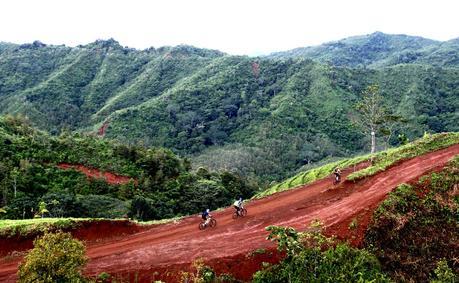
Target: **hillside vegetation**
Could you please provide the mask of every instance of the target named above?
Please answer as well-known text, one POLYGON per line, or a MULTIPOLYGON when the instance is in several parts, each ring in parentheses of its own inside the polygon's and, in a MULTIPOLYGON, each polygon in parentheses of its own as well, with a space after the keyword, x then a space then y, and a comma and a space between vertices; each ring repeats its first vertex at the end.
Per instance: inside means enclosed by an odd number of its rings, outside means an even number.
POLYGON ((373 251, 380 261, 384 270, 390 274, 397 282, 425 282, 430 278, 434 277, 434 271, 441 260, 444 265, 449 267, 453 273, 449 280, 437 282, 457 282, 459 278, 459 264, 457 260, 459 256, 459 197, 458 193, 459 179, 459 157, 456 157, 444 170, 423 177, 419 182, 412 185, 402 184, 381 204, 374 214, 373 221, 366 232, 365 245, 373 251))
POLYGON ((100 41, 72 48, 64 46, 49 46, 39 42, 21 45, 0 43, 0 114, 21 113, 28 116, 34 125, 55 135, 68 131, 97 133, 127 143, 170 148, 174 153, 190 158, 195 168, 202 166, 215 170, 226 169, 267 183, 284 178, 303 165, 317 162, 327 157, 346 157, 366 150, 369 138, 355 124, 355 104, 361 99, 363 90, 370 84, 378 84, 386 105, 404 122, 396 124, 390 137, 378 133, 380 149, 398 143, 397 137, 400 133, 412 140, 427 132, 459 131, 458 69, 453 58, 459 49, 455 41, 441 43, 416 37, 376 34, 365 37, 344 39, 344 47, 318 52, 333 59, 329 62, 318 57, 289 56, 252 58, 243 56, 230 56, 217 51, 184 46, 154 48, 139 50, 123 47, 113 40, 100 41), (348 49, 355 53, 352 58, 367 58, 364 63, 388 66, 375 69, 354 68, 357 64, 340 64, 340 55, 348 49), (386 64, 382 62, 409 50, 428 50, 432 52, 415 59, 386 64), (361 52, 367 52, 368 56, 361 56, 361 52))
POLYGON ((332 174, 335 168, 345 168, 354 166, 362 162, 369 162, 371 158, 374 161, 366 168, 351 173, 346 180, 355 180, 370 176, 382 171, 394 164, 402 160, 411 158, 450 146, 459 143, 459 133, 440 133, 442 134, 427 135, 411 143, 374 154, 373 156, 369 155, 359 156, 328 163, 324 165, 301 172, 290 178, 271 187, 266 190, 259 193, 254 197, 258 198, 263 197, 271 194, 314 182, 315 181, 326 177, 332 174))
POLYGON ((210 172, 203 168, 194 173, 190 171, 189 161, 178 157, 169 150, 161 148, 148 148, 137 146, 128 146, 95 137, 78 134, 62 134, 55 138, 32 127, 27 119, 8 116, 0 118, 0 218, 13 219, 20 219, 36 217, 96 217, 113 218, 129 216, 141 220, 162 219, 199 212, 206 208, 213 209, 231 204, 232 200, 240 196, 250 197, 257 188, 256 184, 250 184, 240 176, 224 171, 217 173, 210 172), (56 166, 62 163, 80 165, 129 177, 131 181, 125 184, 110 184, 104 179, 89 178, 81 172, 74 170, 64 170, 56 166))
POLYGON ((404 35, 390 35, 378 32, 367 35, 350 37, 342 40, 330 42, 318 46, 297 48, 292 50, 273 53, 268 57, 275 58, 304 58, 313 59, 325 63, 329 63, 337 66, 379 68, 400 64, 428 64, 437 66, 454 67, 459 67, 459 45, 457 39, 443 42, 428 39, 424 38, 404 35))
MULTIPOLYGON (((459 253, 458 245, 459 225, 458 209, 459 205, 458 191, 459 179, 459 156, 456 156, 448 165, 439 172, 426 175, 413 185, 402 184, 389 194, 388 198, 381 203, 374 213, 372 221, 365 233, 364 247, 360 249, 354 248, 333 238, 327 238, 321 234, 321 224, 318 220, 311 223, 311 229, 301 233, 290 227, 282 227, 270 226, 265 229, 270 232, 268 239, 277 243, 278 250, 284 253, 285 257, 279 264, 265 265, 263 269, 254 274, 254 282, 325 282, 330 281, 339 282, 456 282, 459 278, 459 266, 457 260, 459 253)), ((349 229, 354 229, 350 224, 349 229)))

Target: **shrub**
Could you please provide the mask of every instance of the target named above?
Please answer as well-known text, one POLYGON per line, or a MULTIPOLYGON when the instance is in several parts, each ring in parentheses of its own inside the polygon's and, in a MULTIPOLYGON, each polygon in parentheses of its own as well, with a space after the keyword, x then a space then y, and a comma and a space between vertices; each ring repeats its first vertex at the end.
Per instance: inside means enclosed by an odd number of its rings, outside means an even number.
POLYGON ((278 250, 287 252, 287 257, 279 264, 270 266, 256 273, 253 278, 253 282, 351 282, 391 282, 388 278, 381 270, 379 262, 372 254, 365 250, 361 250, 350 247, 346 244, 339 244, 335 246, 330 246, 332 240, 321 235, 321 232, 315 232, 302 234, 298 233, 292 228, 272 227, 267 227, 271 233, 269 238, 278 242, 278 250))
POLYGON ((73 239, 69 233, 58 232, 54 234, 50 233, 45 233, 42 237, 38 238, 34 241, 34 247, 26 256, 23 262, 20 264, 18 272, 19 282, 41 282, 45 283, 50 282, 86 282, 85 278, 81 275, 81 270, 87 261, 85 254, 85 247, 80 241, 73 239))
POLYGON ((431 280, 432 283, 445 283, 449 282, 453 283, 458 281, 459 277, 449 268, 447 261, 443 259, 438 262, 437 265, 436 269, 434 271, 436 279, 431 280))

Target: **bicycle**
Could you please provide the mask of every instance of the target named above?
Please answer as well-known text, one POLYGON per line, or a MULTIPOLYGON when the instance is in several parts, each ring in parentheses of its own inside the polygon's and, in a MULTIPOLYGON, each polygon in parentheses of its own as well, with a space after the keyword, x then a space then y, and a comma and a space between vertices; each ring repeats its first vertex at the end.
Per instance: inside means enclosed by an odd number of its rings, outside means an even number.
POLYGON ((200 230, 203 230, 207 228, 208 227, 212 227, 212 228, 216 226, 217 225, 217 221, 211 216, 209 214, 209 219, 205 221, 201 221, 201 222, 198 227, 199 227, 200 230))
POLYGON ((247 215, 247 210, 245 208, 241 207, 239 211, 239 214, 237 210, 235 211, 234 212, 232 216, 233 219, 237 219, 239 217, 243 217, 247 215))
POLYGON ((341 179, 341 176, 336 174, 334 176, 333 185, 338 185, 336 184, 340 183, 341 179))

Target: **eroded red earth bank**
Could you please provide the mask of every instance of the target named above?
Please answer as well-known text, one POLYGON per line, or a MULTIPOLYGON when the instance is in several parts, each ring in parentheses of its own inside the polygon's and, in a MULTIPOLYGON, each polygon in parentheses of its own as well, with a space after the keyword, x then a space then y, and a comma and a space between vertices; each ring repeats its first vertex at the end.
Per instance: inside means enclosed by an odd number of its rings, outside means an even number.
MULTIPOLYGON (((428 172, 442 168, 451 158, 459 153, 459 144, 402 162, 370 178, 355 182, 345 182, 337 186, 331 185, 331 179, 327 178, 296 189, 280 193, 258 200, 253 201, 246 205, 249 212, 247 217, 235 220, 231 219, 232 208, 213 213, 218 222, 217 228, 200 231, 197 227, 200 220, 197 216, 186 218, 180 221, 156 226, 148 230, 128 236, 120 240, 89 244, 86 251, 90 261, 85 270, 87 275, 96 275, 104 271, 131 280, 137 277, 141 283, 162 279, 168 282, 176 282, 180 270, 188 269, 192 261, 201 257, 219 273, 228 272, 243 280, 249 280, 253 272, 258 269, 263 261, 275 262, 280 258, 275 252, 274 244, 266 240, 267 233, 265 227, 271 225, 291 226, 301 231, 307 229, 312 220, 319 219, 324 223, 327 235, 334 234, 341 238, 350 240, 354 246, 359 246, 373 211, 392 189, 402 182, 412 182, 428 172), (353 218, 357 218, 358 228, 350 231, 348 227, 353 218), (265 248, 269 253, 246 255, 259 248, 265 248)), ((0 261, 0 282, 14 282, 19 258, 10 262, 0 261)), ((344 174, 351 173, 349 168, 344 174)))
POLYGON ((57 166, 62 169, 73 169, 81 172, 85 174, 88 178, 104 179, 107 183, 112 184, 125 184, 130 182, 131 180, 135 182, 134 178, 119 175, 108 172, 103 172, 99 170, 94 168, 90 168, 82 165, 78 165, 65 163, 61 163, 57 166))

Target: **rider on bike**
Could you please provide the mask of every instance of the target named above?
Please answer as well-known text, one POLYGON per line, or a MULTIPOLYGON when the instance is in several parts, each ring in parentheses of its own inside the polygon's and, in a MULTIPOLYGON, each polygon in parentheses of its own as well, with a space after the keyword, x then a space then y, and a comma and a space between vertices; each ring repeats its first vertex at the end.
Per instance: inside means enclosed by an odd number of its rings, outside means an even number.
POLYGON ((338 167, 334 169, 335 180, 336 182, 340 182, 341 178, 341 171, 338 167))
POLYGON ((205 222, 205 225, 207 225, 209 221, 209 220, 211 217, 210 213, 210 209, 207 208, 206 210, 202 212, 202 218, 205 222))
POLYGON ((242 209, 242 205, 243 201, 241 196, 240 198, 233 203, 234 208, 235 208, 238 215, 240 215, 241 207, 242 209))

